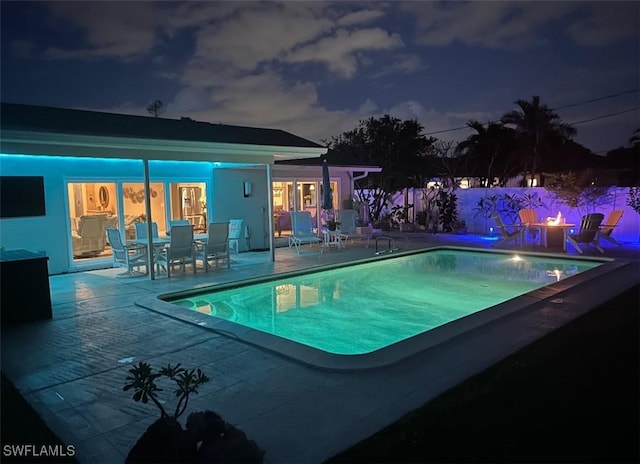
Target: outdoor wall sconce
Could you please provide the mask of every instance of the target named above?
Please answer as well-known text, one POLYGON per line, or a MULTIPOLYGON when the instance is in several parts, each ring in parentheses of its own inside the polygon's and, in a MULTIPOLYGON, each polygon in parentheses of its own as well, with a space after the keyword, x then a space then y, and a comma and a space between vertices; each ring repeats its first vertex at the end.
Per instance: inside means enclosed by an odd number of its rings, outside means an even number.
POLYGON ((251 196, 252 189, 252 185, 250 181, 244 181, 243 184, 243 194, 245 198, 251 196))

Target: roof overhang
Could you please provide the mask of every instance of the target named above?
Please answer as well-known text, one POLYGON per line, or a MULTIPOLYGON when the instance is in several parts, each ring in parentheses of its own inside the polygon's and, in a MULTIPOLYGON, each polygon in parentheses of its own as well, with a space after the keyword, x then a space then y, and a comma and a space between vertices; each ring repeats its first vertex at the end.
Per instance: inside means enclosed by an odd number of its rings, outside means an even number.
POLYGON ((111 158, 186 161, 203 161, 214 162, 272 164, 277 160, 284 160, 306 158, 316 158, 327 153, 327 148, 319 148, 202 142, 116 137, 78 135, 35 131, 3 130, 0 134, 0 152, 7 154, 65 156, 111 158))

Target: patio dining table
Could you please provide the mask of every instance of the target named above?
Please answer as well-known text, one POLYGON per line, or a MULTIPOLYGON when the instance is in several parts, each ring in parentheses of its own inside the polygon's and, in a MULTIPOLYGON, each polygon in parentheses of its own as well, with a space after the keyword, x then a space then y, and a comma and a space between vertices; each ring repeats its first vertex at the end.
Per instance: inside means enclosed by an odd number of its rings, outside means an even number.
MULTIPOLYGON (((153 237, 152 241, 154 249, 154 261, 157 253, 170 244, 171 237, 167 235, 168 236, 163 236, 153 237)), ((208 233, 202 233, 200 234, 194 234, 194 238, 193 240, 194 244, 202 244, 208 241, 208 233)), ((149 243, 148 238, 137 238, 126 241, 128 244, 132 244, 139 245, 147 247, 149 243)))

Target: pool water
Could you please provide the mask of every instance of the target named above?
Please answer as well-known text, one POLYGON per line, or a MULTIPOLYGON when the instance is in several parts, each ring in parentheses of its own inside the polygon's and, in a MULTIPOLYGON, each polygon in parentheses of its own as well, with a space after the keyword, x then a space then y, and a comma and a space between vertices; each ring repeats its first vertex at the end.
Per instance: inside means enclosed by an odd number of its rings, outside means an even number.
POLYGON ((182 307, 300 343, 333 354, 354 355, 372 352, 593 268, 603 262, 536 256, 517 256, 509 254, 453 250, 436 250, 295 276, 179 298, 169 297, 164 299, 182 307))

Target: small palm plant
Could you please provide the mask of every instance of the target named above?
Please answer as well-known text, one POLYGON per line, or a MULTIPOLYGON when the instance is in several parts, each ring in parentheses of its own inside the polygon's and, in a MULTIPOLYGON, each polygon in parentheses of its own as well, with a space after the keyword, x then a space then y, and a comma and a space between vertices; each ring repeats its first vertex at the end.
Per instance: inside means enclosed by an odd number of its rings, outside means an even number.
POLYGON ((154 372, 152 367, 147 363, 141 362, 131 368, 129 371, 131 375, 126 377, 123 391, 134 390, 133 399, 137 402, 148 403, 150 399, 159 408, 162 419, 172 419, 177 420, 180 415, 187 409, 190 394, 198 394, 198 387, 211 380, 199 369, 185 369, 179 364, 172 366, 171 364, 154 372), (163 391, 155 382, 162 377, 166 377, 176 383, 177 388, 174 393, 178 400, 173 416, 168 413, 158 399, 157 393, 163 391))

